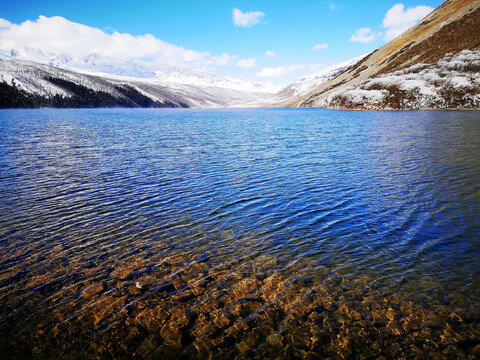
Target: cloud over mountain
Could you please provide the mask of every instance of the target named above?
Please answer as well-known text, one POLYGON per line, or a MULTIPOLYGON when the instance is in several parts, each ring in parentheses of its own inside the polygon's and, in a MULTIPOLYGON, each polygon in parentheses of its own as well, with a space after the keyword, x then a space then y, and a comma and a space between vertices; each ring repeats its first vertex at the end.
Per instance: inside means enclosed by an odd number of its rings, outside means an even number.
POLYGON ((117 60, 148 59, 162 65, 188 65, 194 67, 237 65, 244 66, 251 59, 241 59, 235 55, 224 54, 216 56, 207 51, 203 52, 189 49, 166 42, 150 34, 138 35, 117 32, 107 33, 100 29, 73 22, 59 16, 48 17, 40 16, 36 21, 28 20, 18 25, 0 18, 0 50, 6 50, 20 48, 27 48, 38 49, 46 53, 69 54, 80 57, 84 57, 94 53, 103 57, 117 60))
POLYGON ((382 35, 373 31, 369 28, 360 28, 353 34, 349 40, 351 42, 355 42, 368 43, 374 41, 377 37, 382 35))
POLYGON ((385 34, 385 39, 390 40, 394 38, 399 35, 412 26, 427 15, 434 10, 432 7, 421 5, 411 8, 405 9, 403 4, 400 3, 395 5, 387 12, 383 21, 383 25, 386 29, 385 34))
POLYGON ((296 71, 303 68, 305 66, 303 65, 298 64, 295 64, 286 66, 270 67, 266 67, 256 74, 257 77, 278 77, 286 74, 292 72, 296 71))
MULTIPOLYGON (((385 40, 391 40, 411 27, 427 15, 434 10, 432 7, 421 5, 414 7, 405 9, 405 6, 401 3, 395 5, 387 11, 383 20, 383 26, 385 29, 384 36, 385 40)), ((369 43, 382 36, 382 32, 376 32, 367 27, 365 28, 360 28, 353 34, 349 40, 351 42, 369 43)))

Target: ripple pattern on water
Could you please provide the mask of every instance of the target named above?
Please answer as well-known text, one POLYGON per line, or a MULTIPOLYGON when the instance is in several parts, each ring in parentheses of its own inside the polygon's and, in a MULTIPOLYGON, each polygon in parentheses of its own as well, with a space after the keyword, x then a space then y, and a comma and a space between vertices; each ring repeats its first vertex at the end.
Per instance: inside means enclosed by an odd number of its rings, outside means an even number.
POLYGON ((480 356, 480 114, 476 112, 393 112, 375 113, 341 112, 307 109, 221 110, 114 110, 32 110, 0 111, 0 339, 0 349, 8 357, 111 357, 196 358, 309 357, 416 357, 431 353, 454 357, 480 356))

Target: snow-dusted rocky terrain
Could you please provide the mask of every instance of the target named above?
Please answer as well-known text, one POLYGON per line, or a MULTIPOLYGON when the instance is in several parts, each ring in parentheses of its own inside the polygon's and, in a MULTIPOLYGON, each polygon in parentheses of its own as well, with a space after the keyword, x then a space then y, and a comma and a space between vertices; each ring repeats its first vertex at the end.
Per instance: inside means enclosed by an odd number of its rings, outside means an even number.
POLYGON ((348 108, 374 110, 380 110, 403 109, 407 110, 424 109, 443 109, 476 108, 480 107, 480 51, 464 50, 457 54, 446 54, 444 58, 435 64, 417 64, 404 69, 365 80, 355 87, 347 87, 332 93, 325 99, 320 102, 319 106, 337 109, 348 108))

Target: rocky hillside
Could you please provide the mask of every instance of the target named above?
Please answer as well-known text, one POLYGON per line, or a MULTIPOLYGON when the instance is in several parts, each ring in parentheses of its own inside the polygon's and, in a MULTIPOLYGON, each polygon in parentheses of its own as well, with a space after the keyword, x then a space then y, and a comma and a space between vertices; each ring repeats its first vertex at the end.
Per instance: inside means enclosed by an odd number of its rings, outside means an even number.
POLYGON ((441 109, 480 108, 480 0, 447 0, 418 24, 370 54, 343 73, 324 83, 308 94, 291 103, 290 106, 311 107, 323 107, 347 109, 441 109))

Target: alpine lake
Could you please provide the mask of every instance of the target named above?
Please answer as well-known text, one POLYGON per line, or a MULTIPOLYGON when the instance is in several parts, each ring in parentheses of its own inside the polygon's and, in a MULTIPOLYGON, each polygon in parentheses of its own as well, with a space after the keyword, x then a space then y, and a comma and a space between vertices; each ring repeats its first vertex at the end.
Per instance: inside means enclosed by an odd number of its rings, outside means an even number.
POLYGON ((480 353, 480 111, 382 112, 331 111, 322 109, 70 109, 0 110, 0 352, 2 359, 479 359, 480 353))

